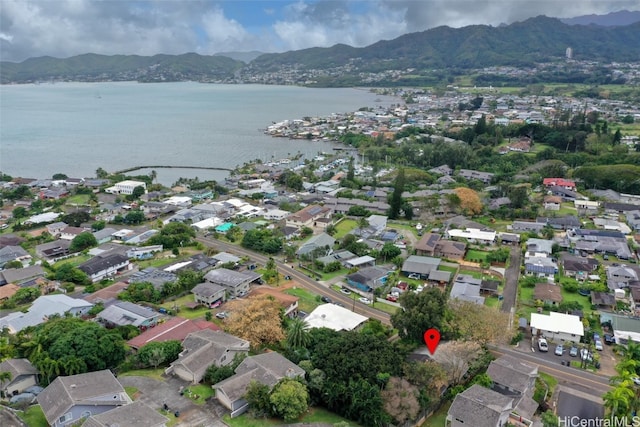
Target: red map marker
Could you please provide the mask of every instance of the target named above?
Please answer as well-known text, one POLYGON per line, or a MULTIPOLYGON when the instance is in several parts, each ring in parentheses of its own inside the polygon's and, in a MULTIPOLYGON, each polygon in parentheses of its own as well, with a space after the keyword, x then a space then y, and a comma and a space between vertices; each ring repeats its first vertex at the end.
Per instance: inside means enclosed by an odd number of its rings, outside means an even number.
POLYGON ((439 343, 440 339, 440 334, 438 330, 433 328, 427 330, 424 334, 424 340, 429 351, 433 355, 439 343))

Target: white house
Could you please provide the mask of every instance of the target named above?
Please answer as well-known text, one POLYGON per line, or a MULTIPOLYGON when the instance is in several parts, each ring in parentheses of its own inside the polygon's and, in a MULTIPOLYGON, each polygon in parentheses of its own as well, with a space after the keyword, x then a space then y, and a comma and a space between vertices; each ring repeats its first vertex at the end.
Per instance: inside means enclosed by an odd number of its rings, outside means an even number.
POLYGON ((114 186, 106 188, 105 192, 113 194, 120 194, 129 195, 133 194, 134 189, 138 187, 142 187, 146 193, 147 191, 145 182, 139 181, 130 180, 126 180, 115 184, 114 186))
POLYGON ((470 241, 486 243, 493 243, 495 240, 496 232, 492 230, 483 230, 472 228, 463 229, 451 229, 446 232, 448 238, 458 237, 459 238, 464 238, 470 241))
POLYGON ((584 326, 579 317, 574 315, 554 312, 550 312, 549 315, 534 313, 531 314, 531 327, 532 335, 541 335, 552 341, 566 341, 575 343, 579 343, 582 336, 584 336, 584 326))
POLYGON ((307 316, 304 320, 311 328, 328 328, 337 331, 345 330, 349 331, 355 329, 369 319, 359 314, 355 313, 348 309, 339 306, 335 304, 328 303, 320 305, 307 316))

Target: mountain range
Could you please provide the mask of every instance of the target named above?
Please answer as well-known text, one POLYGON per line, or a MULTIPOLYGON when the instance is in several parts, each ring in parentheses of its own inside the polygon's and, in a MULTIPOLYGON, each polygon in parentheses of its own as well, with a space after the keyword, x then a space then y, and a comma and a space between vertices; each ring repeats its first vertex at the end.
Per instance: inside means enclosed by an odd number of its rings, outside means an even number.
POLYGON ((186 80, 231 82, 239 78, 267 73, 278 73, 287 70, 338 70, 341 77, 352 75, 354 85, 359 84, 357 75, 411 69, 419 70, 452 68, 471 69, 493 66, 532 66, 536 63, 554 61, 564 58, 567 47, 571 47, 576 60, 612 62, 635 62, 640 58, 640 21, 624 26, 571 25, 554 18, 539 16, 525 21, 498 27, 476 25, 459 28, 443 26, 424 31, 404 35, 392 40, 383 40, 369 46, 358 48, 340 44, 327 48, 312 48, 282 53, 268 53, 255 57, 234 55, 236 59, 221 55, 207 56, 191 53, 180 55, 159 55, 151 56, 86 54, 63 59, 49 57, 31 58, 20 63, 0 62, 0 83, 21 83, 52 80, 104 81, 109 80, 170 81, 186 80))

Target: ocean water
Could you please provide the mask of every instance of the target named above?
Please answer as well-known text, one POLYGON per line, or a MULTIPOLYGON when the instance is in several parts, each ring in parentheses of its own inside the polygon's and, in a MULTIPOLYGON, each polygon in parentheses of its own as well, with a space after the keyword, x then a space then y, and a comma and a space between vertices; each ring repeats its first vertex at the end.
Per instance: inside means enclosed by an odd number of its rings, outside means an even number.
MULTIPOLYGON (((0 171, 15 177, 48 178, 57 173, 63 173, 71 177, 91 177, 99 167, 111 172, 137 166, 184 166, 233 168, 256 159, 268 161, 301 153, 308 159, 323 151, 328 152, 335 146, 331 143, 273 138, 263 134, 263 130, 273 122, 354 111, 362 107, 395 103, 396 99, 377 95, 365 89, 313 89, 289 86, 200 84, 191 82, 177 83, 140 84, 133 82, 107 83, 66 83, 0 86, 0 171)), ((155 169, 159 182, 168 186, 180 177, 193 177, 222 180, 228 172, 197 169, 155 169)), ((145 169, 131 174, 148 173, 151 169, 145 169)))

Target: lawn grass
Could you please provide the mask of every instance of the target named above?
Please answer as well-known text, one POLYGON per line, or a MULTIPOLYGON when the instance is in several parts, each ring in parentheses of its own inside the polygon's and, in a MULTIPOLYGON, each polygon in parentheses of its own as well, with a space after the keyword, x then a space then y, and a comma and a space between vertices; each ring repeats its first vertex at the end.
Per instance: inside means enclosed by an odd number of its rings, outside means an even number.
POLYGON ((558 380, 554 377, 548 374, 543 372, 539 372, 538 374, 541 379, 546 383, 549 388, 549 395, 552 395, 554 390, 558 383, 558 380))
POLYGON ((75 267, 76 267, 92 258, 92 256, 87 254, 83 255, 80 255, 65 259, 60 261, 53 264, 53 269, 56 270, 61 266, 65 264, 70 264, 75 267))
POLYGON ((533 304, 534 289, 536 288, 530 287, 529 287, 519 286, 519 295, 520 301, 533 304))
POLYGON ((204 318, 206 313, 211 310, 204 306, 201 306, 194 309, 184 306, 188 303, 194 302, 194 298, 192 294, 188 294, 173 300, 167 301, 159 305, 164 308, 168 310, 174 310, 176 306, 179 309, 177 314, 181 317, 193 320, 193 319, 197 319, 204 318))
POLYGON ((491 295, 493 296, 487 296, 484 301, 485 305, 489 307, 500 308, 501 304, 502 301, 498 299, 497 295, 495 296, 491 295))
POLYGON ((27 426, 32 427, 48 427, 49 425, 40 406, 41 405, 31 405, 26 411, 17 413, 20 418, 25 422, 27 426))
POLYGON ((448 266, 440 264, 437 269, 437 270, 442 271, 447 271, 451 273, 452 273, 452 277, 458 271, 459 267, 448 266))
POLYGON ((441 427, 445 426, 445 422, 449 408, 452 403, 448 402, 444 404, 444 405, 428 418, 425 421, 420 427, 441 427))
POLYGON ((184 395, 199 405, 204 404, 208 398, 214 395, 214 391, 212 387, 208 385, 204 384, 199 384, 197 385, 189 386, 185 391, 184 395))
POLYGON ((66 200, 66 204, 71 205, 69 206, 85 205, 89 205, 90 203, 90 196, 86 194, 77 194, 72 196, 71 196, 66 200))
POLYGON ((138 392, 138 388, 131 386, 126 386, 124 387, 125 391, 132 400, 134 400, 136 399, 136 395, 138 392))
MULTIPOLYGON (((357 424, 327 410, 322 408, 311 407, 305 415, 300 418, 297 422, 305 424, 316 423, 334 424, 339 423, 346 423, 351 426, 357 427, 357 424)), ((232 418, 227 414, 223 418, 224 423, 231 427, 264 427, 282 425, 284 424, 283 420, 271 418, 255 418, 246 413, 238 417, 232 418)))
POLYGON ((335 229, 336 227, 336 232, 333 237, 337 240, 341 239, 358 226, 357 222, 352 219, 343 219, 335 225, 335 229))
POLYGON ((485 276, 482 272, 466 270, 461 269, 459 272, 460 275, 467 275, 477 279, 483 279, 485 276))
POLYGON ((465 255, 464 259, 471 262, 482 262, 486 261, 488 254, 487 252, 473 249, 469 249, 465 255))
POLYGON ((119 372, 118 375, 122 377, 129 376, 139 376, 151 378, 160 381, 165 381, 165 379, 162 375, 164 372, 164 368, 158 368, 154 369, 148 369, 132 370, 123 372, 119 372))
POLYGON ((300 310, 305 311, 308 313, 314 310, 320 303, 318 296, 304 289, 298 288, 292 288, 287 290, 284 292, 290 295, 296 296, 300 298, 298 302, 300 310))
POLYGON ((373 308, 380 310, 389 314, 395 314, 398 309, 399 308, 395 306, 379 300, 373 304, 373 308))

